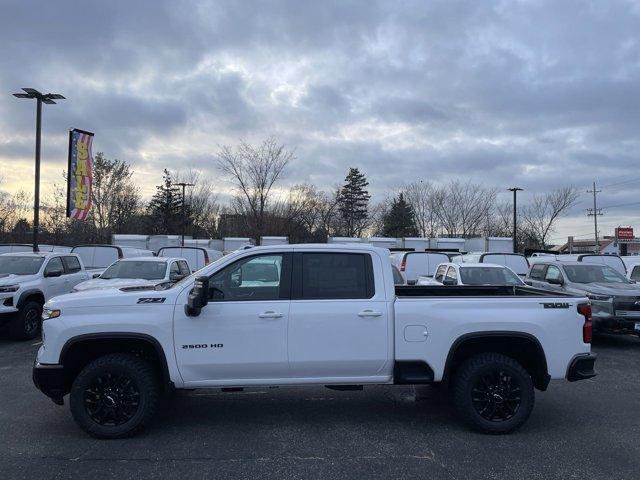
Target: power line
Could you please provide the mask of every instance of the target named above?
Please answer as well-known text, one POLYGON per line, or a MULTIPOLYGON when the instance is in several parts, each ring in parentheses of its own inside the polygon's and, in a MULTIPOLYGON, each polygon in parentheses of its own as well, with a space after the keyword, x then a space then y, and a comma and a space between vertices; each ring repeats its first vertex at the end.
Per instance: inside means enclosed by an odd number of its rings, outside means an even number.
POLYGON ((622 207, 629 206, 639 205, 640 203, 640 202, 633 202, 631 203, 621 204, 605 206, 606 207, 601 207, 601 209, 606 209, 622 207))
POLYGON ((638 181, 640 181, 640 177, 637 178, 629 179, 614 183, 605 185, 600 188, 606 188, 614 186, 618 186, 621 185, 638 181))

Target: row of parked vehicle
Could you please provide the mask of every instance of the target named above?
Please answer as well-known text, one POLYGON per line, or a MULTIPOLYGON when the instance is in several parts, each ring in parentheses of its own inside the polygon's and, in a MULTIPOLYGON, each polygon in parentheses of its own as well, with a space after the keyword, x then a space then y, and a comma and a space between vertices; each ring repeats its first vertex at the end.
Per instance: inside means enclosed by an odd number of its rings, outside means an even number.
POLYGON ((42 307, 46 301, 58 295, 95 289, 118 288, 165 288, 221 257, 222 253, 199 247, 163 247, 157 253, 137 248, 108 245, 80 245, 72 248, 68 247, 46 246, 39 252, 33 253, 31 245, 0 245, 0 323, 8 323, 10 336, 15 339, 24 340, 36 337, 40 331, 42 307))
POLYGON ((527 285, 547 290, 588 297, 592 305, 594 328, 600 331, 640 334, 640 285, 636 283, 640 278, 640 256, 621 257, 614 255, 583 254, 577 255, 559 255, 540 253, 527 257, 519 254, 499 253, 478 253, 462 254, 450 252, 427 252, 401 251, 390 254, 396 284, 425 286, 432 285, 451 286, 456 285, 465 286, 522 286, 527 285))

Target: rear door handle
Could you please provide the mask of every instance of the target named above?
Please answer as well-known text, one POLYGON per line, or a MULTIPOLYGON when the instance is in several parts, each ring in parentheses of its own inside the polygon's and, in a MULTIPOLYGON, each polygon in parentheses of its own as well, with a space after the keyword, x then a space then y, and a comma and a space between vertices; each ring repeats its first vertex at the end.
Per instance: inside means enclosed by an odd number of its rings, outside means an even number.
POLYGON ((283 314, 278 312, 271 311, 267 311, 258 315, 259 318, 279 318, 283 317, 283 314))
POLYGON ((360 311, 357 316, 364 317, 378 317, 382 315, 382 312, 370 310, 371 309, 367 309, 367 310, 360 311))

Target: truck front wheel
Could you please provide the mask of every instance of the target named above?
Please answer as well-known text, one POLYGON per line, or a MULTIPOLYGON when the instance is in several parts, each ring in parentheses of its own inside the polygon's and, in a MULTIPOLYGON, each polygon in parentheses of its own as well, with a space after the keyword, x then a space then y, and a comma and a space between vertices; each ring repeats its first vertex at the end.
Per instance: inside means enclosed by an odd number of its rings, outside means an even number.
POLYGON ((70 394, 70 405, 72 416, 81 428, 91 435, 98 438, 121 438, 133 435, 146 425, 154 415, 159 398, 159 390, 156 372, 148 361, 130 354, 116 353, 98 358, 87 365, 74 380, 70 394))
POLYGON ((42 305, 36 301, 30 300, 25 303, 9 322, 9 334, 12 339, 19 340, 29 340, 37 337, 41 329, 42 305))
POLYGON ((533 408, 535 397, 532 379, 526 370, 515 360, 502 354, 492 353, 482 353, 469 358, 460 366, 454 381, 454 401, 459 414, 471 427, 483 433, 500 434, 508 433, 520 427, 529 417, 533 408))

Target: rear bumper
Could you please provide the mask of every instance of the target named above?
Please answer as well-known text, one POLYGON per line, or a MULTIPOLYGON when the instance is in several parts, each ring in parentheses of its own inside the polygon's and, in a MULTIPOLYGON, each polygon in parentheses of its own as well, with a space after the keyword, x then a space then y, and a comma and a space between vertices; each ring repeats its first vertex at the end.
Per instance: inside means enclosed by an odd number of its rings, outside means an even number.
POLYGON ((574 357, 569 366, 566 377, 568 381, 572 382, 591 378, 597 375, 594 369, 594 365, 598 355, 594 353, 589 353, 587 354, 582 354, 574 357))
POLYGON ((53 364, 41 364, 36 361, 33 367, 32 379, 35 386, 43 393, 52 399, 57 405, 63 405, 63 398, 66 393, 65 382, 64 369, 63 365, 53 364))
POLYGON ((635 328, 636 323, 640 324, 640 318, 632 317, 634 318, 615 316, 593 316, 592 319, 595 330, 612 331, 623 333, 640 333, 635 328))

